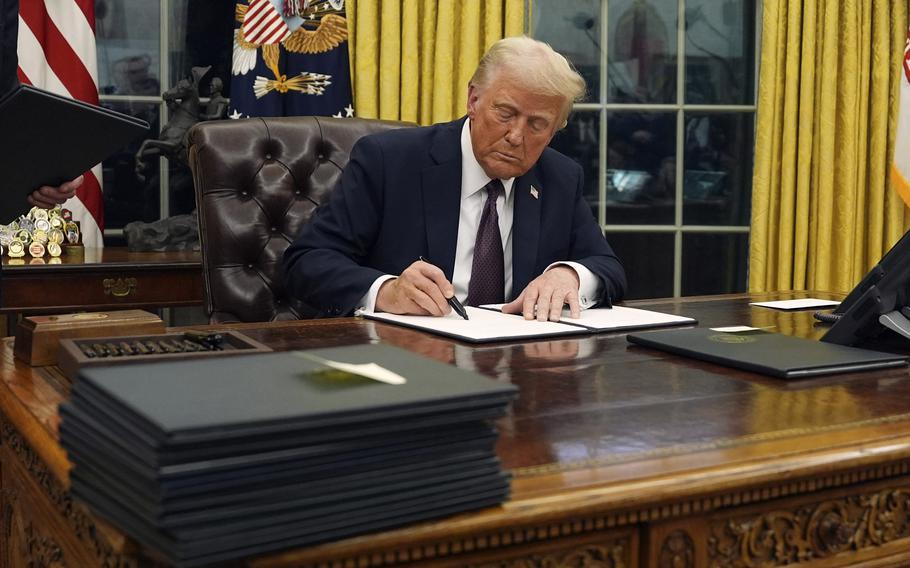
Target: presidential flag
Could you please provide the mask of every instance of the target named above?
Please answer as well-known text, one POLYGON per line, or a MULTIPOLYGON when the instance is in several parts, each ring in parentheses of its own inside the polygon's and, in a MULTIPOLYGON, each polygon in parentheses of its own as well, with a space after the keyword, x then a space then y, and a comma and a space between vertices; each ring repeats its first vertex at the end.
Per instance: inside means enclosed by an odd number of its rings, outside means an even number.
POLYGON ((322 115, 321 116, 350 117, 354 114, 347 45, 348 33, 343 0, 242 0, 236 4, 229 117, 322 115))
POLYGON ((895 188, 906 204, 910 207, 910 28, 908 34, 901 71, 901 77, 900 104, 897 135, 894 162, 892 166, 892 178, 895 188))
MULTIPOLYGON (((97 105, 99 101, 97 83, 97 68, 95 42, 94 0, 25 0, 20 2, 18 41, 19 81, 62 95, 97 105)), ((101 164, 85 174, 84 182, 73 197, 62 206, 72 211, 74 220, 80 221, 83 243, 90 247, 103 247, 103 206, 101 164)))

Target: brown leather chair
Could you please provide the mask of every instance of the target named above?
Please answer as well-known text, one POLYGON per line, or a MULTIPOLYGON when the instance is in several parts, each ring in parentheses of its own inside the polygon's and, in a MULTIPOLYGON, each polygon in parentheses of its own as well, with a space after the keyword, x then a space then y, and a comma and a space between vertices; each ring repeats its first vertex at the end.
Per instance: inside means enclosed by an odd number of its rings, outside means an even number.
POLYGON ((281 256, 314 211, 334 187, 356 141, 363 135, 409 125, 401 122, 313 117, 283 117, 215 121, 198 124, 189 133, 189 158, 194 180, 199 218, 204 277, 206 310, 212 322, 251 322, 296 319, 320 316, 313 308, 286 294, 281 256))

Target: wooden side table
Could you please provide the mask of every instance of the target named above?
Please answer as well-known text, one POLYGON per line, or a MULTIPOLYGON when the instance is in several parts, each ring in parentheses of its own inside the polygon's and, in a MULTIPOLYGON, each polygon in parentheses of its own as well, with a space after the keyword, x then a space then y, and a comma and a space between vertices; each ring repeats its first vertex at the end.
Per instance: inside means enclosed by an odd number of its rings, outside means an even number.
POLYGON ((151 252, 135 253, 119 247, 87 248, 83 257, 62 256, 59 263, 50 264, 50 259, 11 259, 4 256, 0 273, 0 314, 120 309, 125 308, 156 308, 201 305, 203 301, 203 288, 200 252, 151 252))

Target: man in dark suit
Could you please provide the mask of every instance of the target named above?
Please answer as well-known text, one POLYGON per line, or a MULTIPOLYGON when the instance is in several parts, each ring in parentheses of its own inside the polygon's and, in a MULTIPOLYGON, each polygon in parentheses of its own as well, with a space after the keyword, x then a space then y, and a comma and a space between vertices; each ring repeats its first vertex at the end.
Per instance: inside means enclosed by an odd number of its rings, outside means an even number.
POLYGON ((503 311, 541 320, 558 320, 565 304, 576 318, 582 308, 609 304, 623 296, 626 275, 583 198, 583 171, 578 164, 547 146, 558 129, 564 126, 573 102, 584 95, 584 81, 565 59, 545 44, 529 38, 508 38, 494 44, 482 60, 469 85, 467 118, 423 128, 400 129, 365 137, 356 144, 338 185, 285 253, 284 262, 290 292, 328 315, 347 315, 358 309, 441 316, 450 312, 446 299, 454 295, 470 305, 508 302, 503 311))
MULTIPOLYGON (((17 54, 18 20, 18 0, 0 0, 0 101, 10 91, 18 85, 17 71, 18 61, 17 54)), ((58 187, 44 186, 35 190, 26 198, 29 204, 45 208, 52 208, 72 197, 83 182, 83 176, 79 177, 58 187)), ((7 223, 13 219, 0 219, 0 223, 7 223)))

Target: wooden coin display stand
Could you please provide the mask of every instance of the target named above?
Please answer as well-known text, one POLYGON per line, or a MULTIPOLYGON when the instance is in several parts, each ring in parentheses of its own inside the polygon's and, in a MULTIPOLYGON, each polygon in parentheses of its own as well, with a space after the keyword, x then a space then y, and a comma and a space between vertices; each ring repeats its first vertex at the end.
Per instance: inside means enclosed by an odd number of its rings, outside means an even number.
POLYGON ((131 346, 138 342, 147 342, 171 344, 175 341, 179 343, 187 339, 185 333, 173 333, 119 337, 66 339, 60 342, 58 365, 65 375, 74 379, 80 368, 87 366, 99 366, 158 361, 166 361, 271 352, 272 349, 238 332, 232 331, 217 332, 221 336, 220 349, 212 350, 162 352, 142 354, 126 354, 124 349, 119 349, 107 355, 90 357, 86 354, 86 350, 94 350, 95 345, 119 347, 124 343, 135 352, 131 346))
POLYGON ((157 315, 141 310, 121 310, 117 311, 81 313, 24 317, 17 327, 14 351, 16 356, 33 366, 43 366, 56 364, 60 340, 70 338, 85 338, 110 337, 142 334, 146 335, 163 334, 167 328, 164 323, 157 315))

